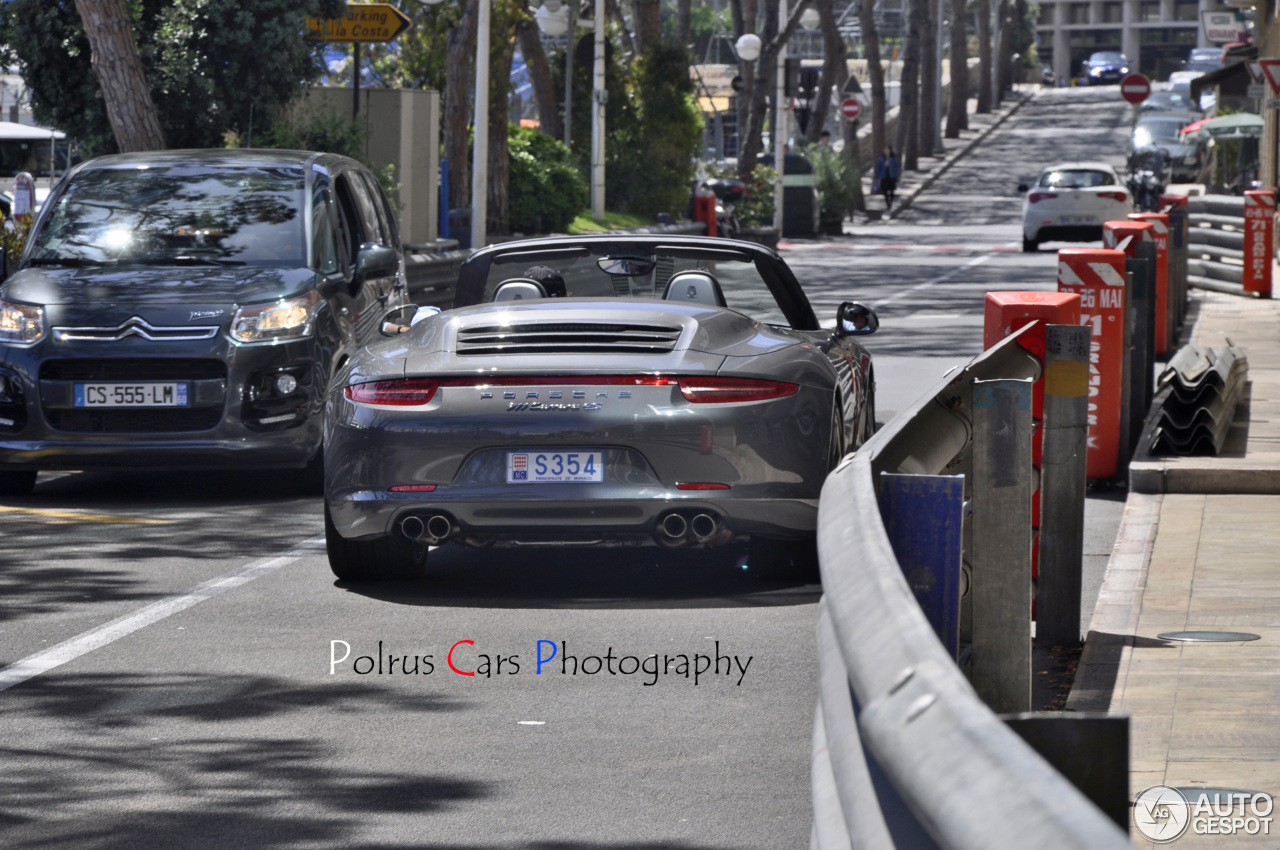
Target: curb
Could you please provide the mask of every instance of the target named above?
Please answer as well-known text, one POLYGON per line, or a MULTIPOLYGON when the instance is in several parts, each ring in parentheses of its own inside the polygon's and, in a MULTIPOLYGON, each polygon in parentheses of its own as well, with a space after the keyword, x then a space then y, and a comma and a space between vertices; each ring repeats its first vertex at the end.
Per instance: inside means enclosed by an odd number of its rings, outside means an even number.
POLYGON ((941 165, 934 169, 907 195, 903 197, 895 208, 882 215, 881 220, 891 220, 897 218, 900 213, 909 208, 918 195, 925 191, 954 165, 956 161, 967 155, 970 151, 988 137, 1025 104, 1036 97, 1038 89, 1021 98, 1005 111, 991 124, 953 154, 945 158, 941 165))
POLYGON ((1130 493, 1108 563, 1073 684, 1066 703, 1066 710, 1078 712, 1108 712, 1117 694, 1123 691, 1128 655, 1133 645, 1147 581, 1148 571, 1163 500, 1161 495, 1130 493))

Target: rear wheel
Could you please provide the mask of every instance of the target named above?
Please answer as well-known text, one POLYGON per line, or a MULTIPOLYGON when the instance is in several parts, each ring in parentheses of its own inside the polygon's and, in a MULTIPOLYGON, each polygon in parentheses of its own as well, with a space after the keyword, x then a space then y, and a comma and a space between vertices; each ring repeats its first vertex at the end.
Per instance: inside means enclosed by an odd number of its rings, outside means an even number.
POLYGON ((325 527, 326 547, 331 570, 340 579, 355 581, 380 581, 419 578, 423 573, 427 560, 428 548, 401 536, 390 535, 366 540, 353 540, 342 537, 333 523, 326 503, 325 510, 325 527))
POLYGON ((766 580, 787 581, 801 581, 807 583, 820 583, 816 537, 799 539, 752 538, 749 545, 748 558, 748 573, 754 577, 766 580))
POLYGON ((0 496, 24 496, 30 494, 34 487, 38 473, 34 471, 5 471, 0 473, 0 496))
POLYGON ((1022 251, 1030 253, 1038 252, 1039 245, 1038 240, 1032 239, 1028 239, 1024 236, 1022 243, 1022 251))

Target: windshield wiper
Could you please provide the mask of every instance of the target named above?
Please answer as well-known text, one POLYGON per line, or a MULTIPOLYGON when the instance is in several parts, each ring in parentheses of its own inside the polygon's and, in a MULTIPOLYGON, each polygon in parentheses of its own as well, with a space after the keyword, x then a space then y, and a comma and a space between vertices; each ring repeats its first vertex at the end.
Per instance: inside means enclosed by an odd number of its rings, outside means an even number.
POLYGON ((108 264, 108 261, 71 257, 46 257, 44 258, 34 258, 28 261, 28 265, 35 266, 56 266, 79 267, 102 266, 108 264))
POLYGON ((153 258, 132 258, 126 262, 134 264, 152 265, 205 266, 242 266, 247 264, 243 261, 226 260, 190 255, 181 255, 173 257, 153 258))

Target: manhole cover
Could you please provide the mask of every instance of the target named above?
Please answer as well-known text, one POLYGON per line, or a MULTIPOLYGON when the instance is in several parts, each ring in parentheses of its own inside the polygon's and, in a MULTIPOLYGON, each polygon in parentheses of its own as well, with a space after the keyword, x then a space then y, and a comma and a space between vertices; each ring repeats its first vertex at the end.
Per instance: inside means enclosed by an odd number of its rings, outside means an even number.
POLYGON ((1159 639, 1169 641, 1202 642, 1237 642, 1259 640, 1261 635, 1241 632, 1213 631, 1183 631, 1158 634, 1159 639))

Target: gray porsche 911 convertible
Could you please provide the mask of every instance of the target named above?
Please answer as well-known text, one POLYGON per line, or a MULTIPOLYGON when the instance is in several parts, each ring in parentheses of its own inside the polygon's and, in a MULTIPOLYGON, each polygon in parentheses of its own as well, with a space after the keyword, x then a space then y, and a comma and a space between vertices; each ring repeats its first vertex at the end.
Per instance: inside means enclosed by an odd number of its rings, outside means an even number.
POLYGON ((455 542, 475 547, 535 545, 705 547, 749 543, 752 564, 813 549, 819 492, 829 470, 874 432, 874 381, 870 354, 853 339, 877 330, 874 311, 845 301, 824 328, 793 274, 776 252, 750 243, 699 237, 605 236, 515 241, 477 251, 461 269, 453 310, 407 307, 389 312, 381 327, 386 339, 362 349, 332 381, 325 406, 325 506, 328 557, 334 574, 345 579, 404 578, 421 573, 429 546, 455 542))

